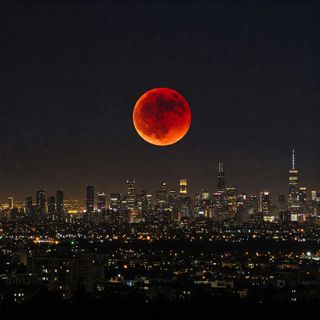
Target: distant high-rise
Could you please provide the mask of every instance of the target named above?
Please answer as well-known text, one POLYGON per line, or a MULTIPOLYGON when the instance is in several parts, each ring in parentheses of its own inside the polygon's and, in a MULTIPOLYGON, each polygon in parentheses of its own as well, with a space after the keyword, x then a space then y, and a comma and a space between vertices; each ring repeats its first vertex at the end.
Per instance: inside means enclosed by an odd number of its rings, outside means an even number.
POLYGON ((179 192, 181 196, 186 196, 187 194, 187 180, 185 179, 181 179, 179 185, 180 189, 179 187, 179 192))
POLYGON ((161 188, 160 189, 157 193, 157 204, 161 206, 163 206, 167 201, 167 184, 166 182, 162 182, 161 184, 161 188))
POLYGON ((299 196, 300 204, 300 208, 302 212, 302 213, 306 213, 307 211, 307 188, 302 186, 300 187, 299 188, 299 196))
MULTIPOLYGON (((230 212, 236 212, 237 206, 237 189, 234 187, 229 187, 227 188, 226 189, 227 205, 229 213, 230 212)), ((220 193, 221 195, 221 192, 220 193)))
POLYGON ((260 192, 259 197, 259 211, 265 215, 267 215, 271 214, 271 193, 268 191, 262 191, 264 192, 260 192))
POLYGON ((136 198, 136 207, 138 210, 140 214, 141 214, 145 213, 148 209, 147 196, 147 192, 144 190, 140 191, 142 192, 137 193, 136 198))
POLYGON ((127 180, 127 207, 129 210, 133 210, 135 207, 135 180, 127 180))
POLYGON ((92 219, 92 215, 94 211, 94 186, 90 185, 88 185, 86 189, 86 212, 87 218, 90 222, 92 219))
POLYGON ((246 202, 247 206, 247 211, 249 215, 255 214, 258 210, 258 197, 255 195, 249 195, 246 202))
POLYGON ((300 193, 299 186, 298 173, 299 173, 295 166, 295 154, 293 149, 292 151, 292 165, 290 169, 289 170, 289 180, 288 201, 288 207, 291 214, 296 214, 299 212, 300 208, 300 193))
POLYGON ((56 198, 55 196, 51 196, 47 198, 48 213, 49 219, 54 220, 55 220, 56 216, 56 198))
POLYGON ((283 194, 282 194, 278 196, 278 208, 279 212, 285 212, 287 208, 286 207, 286 196, 283 194))
POLYGON ((13 197, 9 197, 8 199, 9 201, 9 209, 12 209, 14 206, 14 198, 13 197))
POLYGON ((105 210, 106 208, 106 196, 104 192, 99 193, 98 191, 97 196, 97 209, 101 211, 105 210))
POLYGON ((119 211, 121 208, 121 194, 119 193, 112 193, 110 199, 110 208, 114 211, 119 211))
POLYGON ((37 213, 40 217, 44 217, 45 216, 47 211, 46 208, 46 198, 45 191, 43 190, 37 190, 36 193, 36 207, 37 213))
POLYGON ((220 192, 224 192, 225 190, 225 177, 223 165, 223 162, 219 162, 218 166, 217 179, 217 191, 220 192))
POLYGON ((26 198, 25 205, 25 211, 27 216, 32 216, 34 212, 33 204, 33 200, 31 196, 30 196, 26 198))
POLYGON ((64 194, 62 189, 57 189, 56 192, 56 212, 57 218, 58 220, 62 220, 64 213, 64 194))
POLYGON ((312 197, 313 211, 313 215, 320 217, 320 191, 312 191, 311 195, 312 197))

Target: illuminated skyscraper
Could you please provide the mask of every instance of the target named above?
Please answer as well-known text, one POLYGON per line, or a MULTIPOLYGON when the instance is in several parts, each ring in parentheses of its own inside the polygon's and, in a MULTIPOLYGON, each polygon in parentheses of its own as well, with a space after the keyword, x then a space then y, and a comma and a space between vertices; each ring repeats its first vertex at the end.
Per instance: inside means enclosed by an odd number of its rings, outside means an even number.
POLYGON ((307 189, 308 188, 300 186, 302 187, 299 187, 299 196, 300 204, 300 208, 302 212, 302 213, 306 213, 307 211, 307 189))
POLYGON ((104 192, 100 193, 98 191, 97 196, 97 209, 101 211, 104 211, 106 208, 106 196, 104 192))
POLYGON ((36 193, 36 207, 37 213, 39 217, 45 217, 47 211, 46 208, 46 198, 45 191, 43 190, 37 190, 36 193))
POLYGON ((139 212, 140 216, 140 218, 146 213, 148 209, 148 205, 147 192, 144 190, 141 191, 141 192, 136 195, 136 207, 139 212))
POLYGON ((226 208, 226 201, 224 194, 221 192, 214 192, 212 196, 212 204, 214 211, 215 215, 218 217, 223 213, 225 212, 226 208))
POLYGON ((320 191, 312 191, 312 197, 313 211, 313 215, 320 217, 320 191))
POLYGON ((161 184, 161 188, 160 189, 157 193, 157 204, 158 208, 160 211, 161 212, 163 211, 167 204, 167 186, 166 182, 162 182, 161 184))
POLYGON ((13 197, 9 197, 8 199, 9 201, 9 209, 12 209, 14 206, 14 198, 13 197))
POLYGON ((283 194, 282 194, 278 196, 278 208, 279 212, 285 212, 287 208, 286 207, 286 196, 283 194))
POLYGON ((112 193, 110 197, 110 208, 114 211, 119 211, 121 207, 121 194, 119 193, 112 193))
MULTIPOLYGON (((227 201, 228 211, 231 212, 236 212, 237 206, 237 189, 234 187, 228 187, 226 190, 227 201)), ((221 191, 220 194, 222 194, 221 191)))
POLYGON ((223 162, 219 162, 218 166, 217 179, 217 192, 224 192, 225 190, 225 176, 223 166, 223 162))
POLYGON ((30 196, 26 198, 25 205, 25 211, 27 216, 29 217, 33 215, 34 214, 33 201, 32 197, 30 196))
POLYGON ((255 195, 249 195, 246 202, 247 210, 248 214, 251 215, 257 213, 258 209, 258 197, 255 195))
POLYGON ((187 194, 187 180, 185 179, 181 179, 179 185, 180 187, 179 192, 181 196, 186 196, 187 194))
POLYGON ((127 209, 130 210, 134 210, 135 206, 135 180, 127 180, 127 209))
POLYGON ((94 211, 94 186, 90 185, 88 185, 86 191, 86 215, 88 220, 90 221, 92 220, 92 216, 94 211))
POLYGON ((270 215, 271 213, 271 193, 268 191, 262 191, 264 192, 260 192, 259 197, 259 211, 264 215, 270 215))
POLYGON ((48 204, 47 202, 48 208, 48 215, 50 220, 56 220, 56 200, 55 196, 50 196, 50 198, 49 196, 47 200, 48 204))
POLYGON ((56 192, 56 213, 57 219, 61 221, 63 219, 64 211, 64 197, 63 190, 61 189, 57 189, 56 192))
POLYGON ((288 207, 291 214, 295 214, 299 213, 300 209, 300 194, 298 176, 298 171, 295 167, 295 154, 293 149, 292 154, 292 166, 290 170, 289 171, 289 180, 288 201, 288 207))

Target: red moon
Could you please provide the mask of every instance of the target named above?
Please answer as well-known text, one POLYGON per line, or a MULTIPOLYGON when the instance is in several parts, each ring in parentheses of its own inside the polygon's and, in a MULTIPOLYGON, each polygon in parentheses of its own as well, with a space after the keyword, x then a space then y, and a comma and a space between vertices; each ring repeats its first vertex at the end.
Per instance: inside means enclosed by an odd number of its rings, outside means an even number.
POLYGON ((154 88, 144 93, 138 100, 135 105, 133 112, 133 120, 134 126, 139 135, 146 141, 157 146, 165 146, 173 144, 183 138, 190 128, 191 120, 191 111, 188 103, 184 97, 178 92, 170 88, 154 88))

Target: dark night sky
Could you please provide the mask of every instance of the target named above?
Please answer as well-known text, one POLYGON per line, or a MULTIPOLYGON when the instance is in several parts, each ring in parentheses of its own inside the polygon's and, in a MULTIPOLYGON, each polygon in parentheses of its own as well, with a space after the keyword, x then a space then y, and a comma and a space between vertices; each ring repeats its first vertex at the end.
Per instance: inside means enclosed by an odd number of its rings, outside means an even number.
POLYGON ((214 192, 217 161, 224 161, 227 183, 239 187, 240 191, 256 193, 268 187, 274 194, 287 191, 287 173, 291 149, 295 146, 302 182, 309 188, 320 188, 320 125, 320 43, 320 2, 294 1, 217 1, 199 2, 165 1, 114 2, 108 1, 26 1, 3 0, 1 10, 1 201, 12 195, 21 199, 42 187, 50 193, 63 186, 67 198, 84 197, 86 184, 94 184, 99 192, 124 192, 126 178, 135 178, 138 190, 144 188, 154 193, 161 180, 166 180, 171 187, 177 187, 178 178, 187 177, 192 192, 198 192, 203 186, 214 192), (189 102, 193 117, 190 130, 183 140, 169 147, 157 147, 146 143, 136 133, 132 124, 132 112, 134 104, 141 94, 154 87, 171 87, 181 92, 189 102))

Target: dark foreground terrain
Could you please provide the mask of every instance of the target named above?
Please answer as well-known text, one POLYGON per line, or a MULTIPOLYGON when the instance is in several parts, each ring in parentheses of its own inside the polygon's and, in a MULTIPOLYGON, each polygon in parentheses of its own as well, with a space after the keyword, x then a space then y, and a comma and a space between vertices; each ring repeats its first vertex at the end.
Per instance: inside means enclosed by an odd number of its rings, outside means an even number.
POLYGON ((109 296, 98 298, 93 298, 81 292, 72 302, 65 301, 54 293, 41 292, 32 301, 18 305, 8 305, 0 311, 0 319, 118 319, 245 319, 313 319, 317 318, 319 301, 298 302, 292 303, 277 301, 273 300, 261 303, 257 297, 248 300, 242 300, 233 297, 227 298, 212 298, 200 295, 186 301, 172 302, 159 298, 148 302, 143 300, 139 295, 132 294, 121 297, 109 296))

